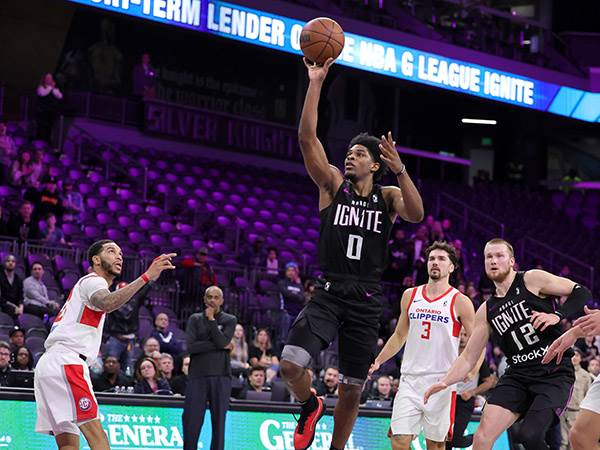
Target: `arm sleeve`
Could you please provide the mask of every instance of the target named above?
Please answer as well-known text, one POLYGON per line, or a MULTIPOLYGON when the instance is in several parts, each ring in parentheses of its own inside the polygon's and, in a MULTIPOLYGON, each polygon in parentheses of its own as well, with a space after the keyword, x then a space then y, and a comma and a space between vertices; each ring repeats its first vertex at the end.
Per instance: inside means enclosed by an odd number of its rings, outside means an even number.
POLYGON ((99 311, 99 309, 94 306, 90 304, 90 298, 97 292, 104 289, 108 291, 109 287, 107 281, 103 278, 99 276, 91 276, 83 280, 79 284, 80 292, 82 300, 87 307, 94 310, 99 311))
POLYGON ((576 284, 573 289, 573 290, 564 303, 558 310, 559 315, 568 319, 572 318, 577 315, 583 313, 583 308, 588 301, 592 299, 592 294, 590 290, 584 286, 576 284))

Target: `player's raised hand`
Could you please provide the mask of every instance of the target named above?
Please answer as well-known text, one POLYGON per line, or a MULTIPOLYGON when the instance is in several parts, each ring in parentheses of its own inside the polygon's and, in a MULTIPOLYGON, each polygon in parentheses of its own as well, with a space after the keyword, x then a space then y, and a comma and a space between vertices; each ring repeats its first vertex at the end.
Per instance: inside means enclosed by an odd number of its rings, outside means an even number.
POLYGON ((325 78, 331 65, 336 61, 332 58, 328 58, 322 66, 317 64, 310 61, 304 56, 303 61, 308 70, 308 76, 311 81, 318 81, 322 82, 325 78))
POLYGON ((560 318, 558 315, 551 313, 546 313, 534 311, 533 312, 530 318, 530 322, 532 322, 535 329, 540 329, 540 331, 543 331, 549 326, 558 324, 560 322, 560 318))
POLYGON ((572 347, 577 339, 577 336, 573 328, 571 328, 552 343, 548 349, 542 360, 542 364, 546 364, 556 358, 556 364, 559 364, 562 359, 564 352, 568 349, 572 347))
POLYGON ((577 319, 573 324, 573 326, 579 326, 584 333, 588 336, 595 336, 600 334, 600 310, 596 309, 592 309, 585 306, 584 309, 585 315, 577 319))
POLYGON ((154 281, 158 279, 161 274, 163 270, 172 270, 176 268, 172 263, 172 258, 178 255, 175 253, 170 253, 168 254, 163 254, 156 258, 154 260, 148 269, 147 268, 146 274, 150 280, 154 281))
POLYGON ((425 393, 424 396, 424 404, 427 404, 430 397, 438 392, 442 391, 448 387, 446 383, 440 382, 438 382, 430 387, 425 393))
POLYGON ((389 168, 396 175, 403 170, 404 166, 398 153, 396 149, 396 143, 393 139, 391 131, 389 131, 387 135, 382 135, 381 140, 379 147, 381 151, 381 158, 383 161, 389 168))

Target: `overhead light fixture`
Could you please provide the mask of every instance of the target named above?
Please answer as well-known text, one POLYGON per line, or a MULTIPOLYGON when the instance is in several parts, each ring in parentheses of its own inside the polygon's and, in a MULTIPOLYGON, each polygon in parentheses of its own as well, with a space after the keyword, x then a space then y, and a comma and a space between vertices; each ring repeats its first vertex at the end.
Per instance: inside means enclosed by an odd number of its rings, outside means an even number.
POLYGON ((485 119, 484 119, 462 118, 461 121, 463 123, 472 124, 493 125, 497 125, 497 120, 485 119))

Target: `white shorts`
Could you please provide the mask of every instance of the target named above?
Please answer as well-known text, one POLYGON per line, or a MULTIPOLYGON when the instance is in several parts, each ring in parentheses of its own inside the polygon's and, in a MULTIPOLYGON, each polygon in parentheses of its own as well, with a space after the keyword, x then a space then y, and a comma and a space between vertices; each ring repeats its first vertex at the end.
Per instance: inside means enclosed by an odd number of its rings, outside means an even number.
POLYGON ((444 375, 402 375, 400 379, 399 388, 394 400, 391 423, 391 435, 412 435, 416 436, 422 433, 425 438, 435 442, 444 442, 451 433, 454 423, 455 400, 456 392, 453 387, 437 393, 430 397, 426 406, 423 402, 423 398, 426 391, 430 386, 438 382, 444 375))
POLYGON ((598 376, 592 384, 582 402, 580 405, 580 409, 585 409, 593 412, 600 415, 600 376, 598 376))
POLYGON ((56 435, 64 433, 80 434, 79 425, 98 418, 98 405, 94 394, 87 364, 75 353, 62 347, 61 349, 52 349, 41 356, 35 369, 34 388, 37 410, 36 432, 56 435))

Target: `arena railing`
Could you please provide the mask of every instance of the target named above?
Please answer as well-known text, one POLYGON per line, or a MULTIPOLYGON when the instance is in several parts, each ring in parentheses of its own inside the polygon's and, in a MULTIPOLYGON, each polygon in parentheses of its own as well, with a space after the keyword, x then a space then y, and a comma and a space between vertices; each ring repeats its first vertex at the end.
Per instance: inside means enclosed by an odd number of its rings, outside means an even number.
POLYGON ((505 224, 492 216, 481 211, 449 194, 443 192, 438 194, 437 199, 436 211, 437 217, 447 217, 451 219, 456 223, 461 224, 463 231, 474 230, 478 232, 487 238, 500 237, 505 237, 505 224))

